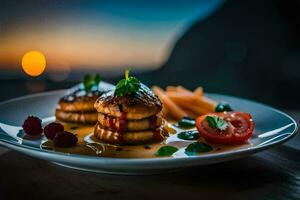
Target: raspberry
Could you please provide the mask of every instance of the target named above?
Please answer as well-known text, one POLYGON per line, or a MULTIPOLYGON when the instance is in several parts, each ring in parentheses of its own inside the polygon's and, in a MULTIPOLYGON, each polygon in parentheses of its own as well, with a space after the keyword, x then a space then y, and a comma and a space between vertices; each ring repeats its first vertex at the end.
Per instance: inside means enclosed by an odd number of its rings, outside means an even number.
POLYGON ((59 123, 54 122, 49 124, 44 128, 44 133, 47 138, 53 140, 57 133, 62 132, 64 131, 64 127, 63 125, 59 123))
POLYGON ((43 131, 41 123, 43 121, 37 117, 33 116, 29 116, 24 122, 22 126, 25 133, 29 135, 40 135, 43 131))
POLYGON ((69 132, 65 131, 59 133, 57 133, 53 140, 55 148, 56 147, 68 147, 75 146, 78 141, 78 138, 73 134, 69 132))

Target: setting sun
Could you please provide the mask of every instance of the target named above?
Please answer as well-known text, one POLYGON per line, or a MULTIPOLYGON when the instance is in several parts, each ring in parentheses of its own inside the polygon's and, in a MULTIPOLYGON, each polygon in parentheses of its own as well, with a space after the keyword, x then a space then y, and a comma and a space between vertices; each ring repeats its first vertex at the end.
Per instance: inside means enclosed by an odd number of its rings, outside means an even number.
POLYGON ((41 52, 37 51, 28 51, 30 52, 25 53, 23 57, 22 58, 22 67, 25 73, 33 77, 35 77, 41 75, 45 69, 46 65, 46 61, 45 57, 41 52))

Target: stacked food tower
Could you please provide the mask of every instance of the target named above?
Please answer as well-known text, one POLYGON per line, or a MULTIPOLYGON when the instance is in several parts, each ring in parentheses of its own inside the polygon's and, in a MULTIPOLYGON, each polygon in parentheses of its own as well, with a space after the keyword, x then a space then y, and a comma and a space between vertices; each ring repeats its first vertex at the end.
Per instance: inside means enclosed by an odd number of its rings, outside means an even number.
POLYGON ((74 92, 65 96, 59 100, 59 102, 56 108, 55 114, 57 119, 64 122, 78 123, 85 124, 93 124, 97 122, 97 113, 94 108, 94 103, 101 93, 100 91, 93 91, 87 92, 83 90, 79 89, 74 92))
POLYGON ((158 97, 146 86, 134 77, 129 77, 129 71, 126 70, 124 79, 119 82, 114 90, 102 94, 97 100, 94 105, 98 113, 98 121, 94 130, 94 136, 98 139, 106 143, 127 145, 128 144, 139 144, 146 143, 157 140, 163 140, 164 136, 163 123, 164 121, 161 115, 162 104, 158 97))
POLYGON ((94 107, 94 104, 98 97, 106 91, 100 90, 99 85, 101 79, 99 75, 94 76, 86 75, 81 85, 73 91, 70 92, 61 98, 58 103, 56 107, 55 114, 56 118, 60 121, 67 122, 83 124, 95 124, 97 121, 97 113, 94 107))

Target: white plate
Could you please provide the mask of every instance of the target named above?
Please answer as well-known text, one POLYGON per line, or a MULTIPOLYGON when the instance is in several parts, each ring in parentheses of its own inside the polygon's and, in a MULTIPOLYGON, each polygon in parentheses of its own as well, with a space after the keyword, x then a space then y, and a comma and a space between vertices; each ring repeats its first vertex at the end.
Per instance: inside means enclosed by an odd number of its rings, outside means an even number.
MULTIPOLYGON (((7 101, 0 104, 0 145, 7 147, 25 154, 71 168, 88 171, 109 173, 116 174, 152 174, 168 172, 188 167, 218 163, 243 157, 266 149, 286 141, 296 134, 297 126, 296 121, 286 114, 271 107, 251 101, 235 97, 215 94, 206 94, 210 97, 218 101, 225 101, 231 104, 234 109, 251 113, 255 123, 254 135, 250 140, 251 145, 245 146, 241 146, 241 148, 228 150, 222 152, 200 155, 189 157, 139 158, 133 158, 129 159, 123 158, 109 158, 62 153, 48 150, 40 149, 36 142, 20 139, 18 136, 23 120, 29 115, 35 115, 45 119, 53 118, 55 106, 58 101, 68 90, 54 91, 31 95, 18 98, 7 101)), ((111 87, 111 84, 102 83, 101 87, 111 87)))

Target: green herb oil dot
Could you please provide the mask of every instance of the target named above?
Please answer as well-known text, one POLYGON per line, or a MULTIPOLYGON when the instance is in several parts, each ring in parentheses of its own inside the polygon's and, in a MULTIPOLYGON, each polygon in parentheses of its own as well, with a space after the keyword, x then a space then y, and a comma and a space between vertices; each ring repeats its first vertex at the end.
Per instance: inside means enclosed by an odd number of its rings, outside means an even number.
POLYGON ((180 139, 187 140, 196 140, 200 138, 198 137, 200 137, 198 132, 196 131, 185 131, 180 133, 176 136, 180 139))
POLYGON ((177 151, 178 151, 178 148, 171 146, 164 146, 160 148, 155 154, 157 156, 170 156, 177 151))
POLYGON ((185 154, 190 155, 188 156, 196 155, 200 153, 206 153, 211 151, 214 149, 211 146, 205 143, 201 142, 194 142, 187 146, 187 148, 185 150, 185 154))
POLYGON ((187 117, 183 117, 178 123, 178 126, 181 128, 191 128, 195 126, 195 120, 191 118, 187 117))

